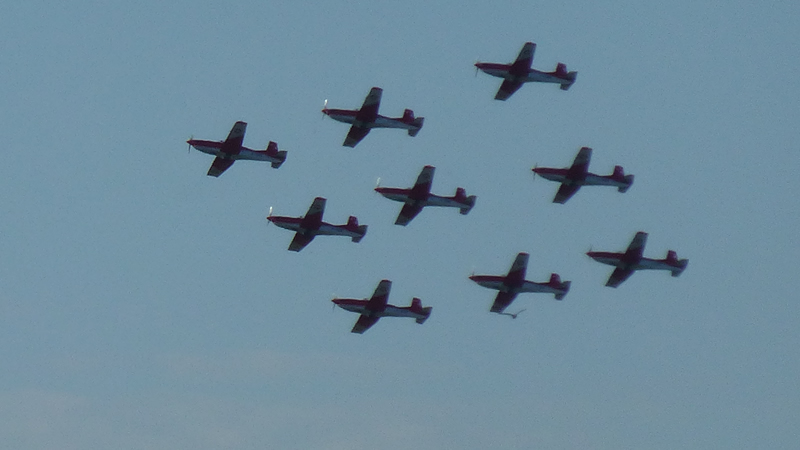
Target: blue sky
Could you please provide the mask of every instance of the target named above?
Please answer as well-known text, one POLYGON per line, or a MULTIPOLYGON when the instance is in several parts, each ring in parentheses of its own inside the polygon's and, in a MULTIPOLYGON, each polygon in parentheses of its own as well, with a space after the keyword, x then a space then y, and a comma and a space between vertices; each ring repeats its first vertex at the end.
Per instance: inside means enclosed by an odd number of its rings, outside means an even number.
POLYGON ((0 374, 0 430, 9 448, 235 449, 265 448, 795 448, 799 439, 795 419, 800 411, 798 271, 798 108, 800 92, 796 3, 787 2, 575 2, 559 5, 543 2, 335 2, 299 2, 22 2, 6 5, 0 20, 0 129, 7 157, 0 169, 0 337, 4 370, 0 374), (544 295, 521 295, 508 310, 527 309, 516 321, 487 312, 495 293, 469 281, 469 273, 504 273, 520 250, 531 254, 527 278, 544 281, 554 271, 573 284, 563 303, 544 295), (331 107, 357 108, 372 85, 384 88, 381 113, 395 117, 408 107, 427 120, 415 139, 395 130, 376 130, 354 149, 341 147, 348 126, 320 117, 324 98, 331 107), (570 92, 551 85, 526 85, 505 103, 492 100, 500 80, 473 71, 474 61, 509 62, 526 40, 538 43, 534 68, 552 70, 559 61, 580 73, 570 92), (437 167, 432 191, 449 195, 460 185, 479 199, 468 217, 444 208, 425 209, 407 228, 392 225, 400 206, 372 191, 378 176, 384 186, 409 186, 426 163, 437 167), (624 196, 609 188, 584 188, 564 206, 550 203, 558 185, 530 175, 531 166, 568 166, 580 146, 594 147, 591 171, 608 174, 619 163, 637 179, 624 196), (658 272, 636 274, 616 290, 602 286, 612 270, 585 257, 586 250, 622 250, 639 229, 651 233, 645 255, 661 258, 671 248, 691 263, 677 280, 658 272), (318 238, 299 254, 286 251, 292 234, 265 221, 270 205, 281 215, 302 215, 316 195, 328 198, 325 219, 338 224, 355 214, 370 230, 359 245, 342 238, 318 238), (289 152, 283 168, 240 161, 217 180, 205 175, 212 158, 186 148, 186 138, 223 139, 236 119, 249 122, 244 145, 261 149, 272 139, 289 152), (407 319, 384 319, 362 336, 348 333, 357 316, 331 307, 332 296, 367 297, 383 277, 394 281, 390 303, 406 306, 415 295, 434 311, 422 327, 407 319))

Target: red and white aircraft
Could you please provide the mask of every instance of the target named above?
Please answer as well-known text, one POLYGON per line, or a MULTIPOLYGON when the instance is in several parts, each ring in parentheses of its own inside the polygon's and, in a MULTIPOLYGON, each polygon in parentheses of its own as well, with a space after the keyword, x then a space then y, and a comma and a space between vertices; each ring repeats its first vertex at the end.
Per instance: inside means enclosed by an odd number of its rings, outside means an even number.
POLYGON ((243 146, 243 141, 247 124, 239 120, 234 125, 225 141, 212 141, 189 139, 187 143, 199 151, 216 156, 209 170, 207 175, 217 177, 230 167, 237 160, 246 160, 269 161, 273 168, 278 168, 285 161, 287 152, 283 150, 279 151, 276 143, 270 141, 265 151, 253 150, 243 146))
POLYGON ((381 280, 371 298, 362 300, 337 298, 331 299, 334 304, 348 311, 360 314, 359 318, 350 332, 359 334, 363 333, 372 326, 382 317, 407 317, 414 318, 418 324, 424 323, 430 315, 432 307, 422 307, 420 298, 413 298, 410 307, 398 307, 387 303, 391 287, 391 281, 387 280, 381 280))
POLYGON ((588 172, 592 149, 587 147, 581 147, 570 168, 544 168, 534 167, 532 171, 548 180, 560 182, 561 185, 552 202, 564 204, 583 186, 612 186, 617 187, 619 192, 624 193, 630 188, 634 179, 634 175, 625 175, 622 166, 615 166, 613 173, 607 176, 601 176, 588 172))
POLYGON ((352 242, 360 242, 367 230, 367 225, 359 225, 356 216, 350 216, 347 223, 343 225, 334 225, 321 221, 326 203, 326 198, 316 197, 305 216, 301 217, 268 216, 267 220, 282 228, 292 230, 296 233, 287 250, 299 252, 318 235, 338 235, 351 237, 352 242))
POLYGON ((435 167, 426 164, 419 175, 414 186, 410 189, 378 187, 374 189, 385 197, 391 200, 405 203, 396 220, 395 224, 405 226, 426 206, 456 207, 460 209, 460 214, 465 215, 474 207, 476 196, 467 196, 464 188, 458 187, 453 197, 446 197, 435 195, 430 193, 435 167))
POLYGON ((499 291, 490 310, 491 312, 502 313, 513 301, 518 294, 527 292, 546 293, 553 293, 556 300, 562 300, 570 289, 571 281, 561 281, 559 275, 555 273, 551 274, 550 281, 542 283, 532 282, 525 279, 529 253, 520 252, 516 257, 507 275, 503 276, 473 275, 468 278, 484 287, 499 291))
POLYGON ((526 82, 543 82, 560 84, 561 90, 568 90, 575 81, 578 72, 567 72, 566 65, 558 62, 555 72, 543 72, 531 68, 535 50, 537 44, 527 41, 522 48, 514 63, 510 64, 487 63, 479 62, 475 63, 475 67, 490 75, 504 79, 494 99, 506 100, 526 82))
POLYGON ((673 277, 677 277, 684 271, 688 264, 688 259, 678 259, 675 251, 669 250, 665 259, 659 260, 642 257, 648 234, 640 231, 636 233, 632 241, 624 253, 600 252, 591 251, 586 254, 598 262, 616 267, 605 285, 615 288, 627 279, 637 270, 670 270, 673 277))
POLYGON ((322 112, 337 121, 352 124, 352 125, 342 146, 354 147, 374 128, 395 128, 406 129, 409 136, 416 136, 422 127, 424 121, 423 117, 415 118, 413 110, 405 109, 403 116, 399 118, 390 118, 378 114, 382 92, 382 88, 372 87, 360 110, 328 109, 326 100, 322 112))

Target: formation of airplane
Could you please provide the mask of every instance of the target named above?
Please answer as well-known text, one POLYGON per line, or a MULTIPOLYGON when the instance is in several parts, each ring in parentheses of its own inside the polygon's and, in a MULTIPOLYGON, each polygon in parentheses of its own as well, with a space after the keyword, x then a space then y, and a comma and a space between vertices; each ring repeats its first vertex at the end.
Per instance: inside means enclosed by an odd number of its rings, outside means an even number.
POLYGON ((435 167, 426 164, 420 173, 413 187, 409 189, 397 188, 376 187, 375 191, 387 198, 394 201, 403 202, 404 204, 394 224, 405 226, 426 206, 434 206, 459 208, 460 214, 465 215, 474 207, 476 196, 467 196, 464 188, 458 187, 454 196, 446 197, 435 195, 430 193, 435 167))
MULTIPOLYGON (((499 291, 489 311, 516 319, 525 309, 512 313, 504 312, 520 293, 550 293, 557 300, 562 300, 570 290, 571 281, 564 281, 554 272, 546 282, 534 282, 525 279, 530 254, 522 252, 517 255, 507 275, 473 275, 468 278, 481 286, 499 291)), ((321 112, 337 121, 352 124, 342 146, 354 147, 374 128, 396 128, 406 130, 409 136, 416 136, 423 126, 424 118, 415 116, 412 110, 406 108, 402 117, 392 118, 378 114, 383 90, 373 86, 359 110, 329 109, 326 101, 321 112)), ((494 99, 505 101, 525 83, 532 82, 556 83, 563 90, 568 90, 576 80, 577 72, 568 72, 565 64, 558 63, 554 72, 544 72, 532 68, 536 44, 527 41, 512 64, 476 62, 476 70, 504 79, 494 99)), ((427 206, 456 207, 462 215, 468 214, 475 205, 476 195, 468 196, 463 188, 458 187, 453 197, 431 194, 435 166, 425 165, 412 188, 375 187, 375 191, 389 199, 404 204, 394 224, 405 226, 427 206)), ((625 174, 622 166, 616 165, 611 175, 598 175, 588 171, 593 149, 582 146, 569 168, 533 167, 533 173, 561 184, 552 202, 564 204, 583 186, 613 186, 623 193, 631 187, 635 176, 625 174)), ((224 142, 190 139, 186 142, 199 151, 216 156, 206 175, 218 177, 237 160, 269 161, 274 169, 284 164, 287 153, 271 140, 264 151, 253 150, 243 146, 247 122, 237 121, 224 142)), ((287 250, 299 252, 318 235, 336 235, 349 237, 357 244, 366 235, 367 225, 360 225, 354 215, 344 225, 335 225, 322 221, 327 199, 317 196, 305 215, 300 217, 273 216, 271 209, 267 220, 279 227, 296 232, 287 250)), ((605 285, 616 288, 638 270, 668 270, 676 278, 687 268, 688 259, 678 259, 675 251, 669 250, 665 259, 654 259, 642 257, 648 233, 639 231, 624 253, 590 251, 586 254, 596 261, 616 267, 605 285)), ((413 298, 410 306, 403 307, 387 304, 392 281, 381 280, 370 299, 333 298, 334 305, 360 315, 351 332, 363 334, 382 317, 411 317, 420 325, 429 318, 432 307, 423 307, 420 298, 413 298)))
POLYGON ((287 152, 283 150, 279 151, 276 142, 270 141, 265 151, 252 150, 242 145, 246 129, 247 123, 238 120, 233 126, 225 141, 213 141, 190 139, 186 142, 190 145, 201 152, 216 156, 207 174, 209 176, 217 177, 227 170, 237 160, 269 161, 274 169, 280 167, 286 159, 287 152))
POLYGON ((388 304, 388 298, 391 288, 391 281, 385 279, 380 281, 371 298, 367 299, 356 299, 334 298, 332 302, 343 309, 360 314, 360 316, 350 332, 361 334, 371 327, 382 317, 413 317, 418 324, 424 323, 430 315, 432 307, 423 307, 420 298, 413 298, 410 307, 400 307, 388 304))
POLYGON ((588 172, 588 167, 591 159, 592 149, 588 147, 581 147, 570 168, 544 168, 536 167, 532 169, 534 173, 552 181, 560 182, 561 184, 552 202, 563 204, 568 200, 583 186, 612 186, 617 187, 619 192, 624 193, 630 188, 634 179, 634 175, 625 175, 622 166, 617 165, 611 175, 601 176, 588 172))
POLYGON ((496 100, 506 100, 520 88, 525 82, 542 82, 559 84, 562 90, 568 90, 576 80, 577 72, 568 72, 565 64, 559 62, 554 72, 543 72, 531 68, 536 47, 536 43, 526 42, 523 46, 516 59, 512 64, 506 64, 479 62, 475 63, 476 68, 490 75, 504 79, 495 97, 496 100))
POLYGON ((359 225, 356 216, 350 216, 346 224, 342 225, 333 225, 322 221, 326 202, 326 198, 316 197, 305 215, 301 217, 274 216, 270 214, 266 219, 279 227, 290 230, 297 232, 296 233, 287 250, 299 252, 318 235, 334 235, 351 237, 352 242, 359 243, 367 231, 367 225, 359 225))
POLYGON ((405 109, 403 116, 398 118, 386 117, 378 114, 382 93, 382 89, 378 87, 373 87, 365 99, 361 108, 357 110, 331 109, 327 107, 327 99, 321 112, 333 119, 342 122, 352 124, 342 146, 354 147, 374 128, 397 128, 407 130, 409 136, 415 137, 422 127, 424 121, 424 117, 415 117, 413 110, 405 109))
POLYGON ((684 271, 688 264, 688 259, 678 259, 675 251, 669 250, 665 259, 654 259, 642 257, 648 234, 640 231, 635 236, 625 252, 621 253, 589 251, 587 255, 598 262, 616 267, 607 281, 606 286, 615 288, 630 277, 636 270, 665 270, 670 271, 673 277, 677 277, 684 271))
POLYGON ((501 313, 514 301, 518 293, 553 293, 556 300, 562 300, 568 292, 570 287, 571 281, 562 281, 557 273, 552 273, 549 281, 540 283, 525 280, 529 254, 521 252, 516 257, 509 271, 506 276, 480 275, 473 275, 468 278, 481 286, 499 291, 491 307, 490 312, 501 313))

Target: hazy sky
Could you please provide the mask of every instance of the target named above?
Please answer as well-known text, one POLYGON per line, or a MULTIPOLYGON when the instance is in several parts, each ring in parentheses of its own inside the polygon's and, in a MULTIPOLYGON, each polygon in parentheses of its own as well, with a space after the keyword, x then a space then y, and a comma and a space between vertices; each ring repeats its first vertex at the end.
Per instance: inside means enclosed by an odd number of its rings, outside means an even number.
POLYGON ((0 127, 6 158, 0 169, 0 361, 0 439, 8 449, 232 449, 445 449, 796 448, 800 439, 798 259, 800 64, 797 2, 484 2, 410 2, 12 2, 4 5, 0 20, 0 127), (544 282, 553 271, 573 284, 563 303, 543 294, 521 294, 508 310, 528 309, 515 320, 487 312, 496 293, 469 281, 470 273, 503 274, 519 251, 531 253, 527 279, 544 282), (340 146, 349 128, 320 114, 324 98, 335 108, 358 108, 372 85, 384 88, 381 114, 398 116, 408 107, 426 122, 415 139, 398 130, 375 130, 354 149, 340 146), (474 61, 511 62, 525 40, 538 43, 533 67, 550 71, 560 61, 579 74, 568 93, 546 84, 527 84, 506 102, 492 100, 501 80, 473 71, 474 61), (372 191, 379 176, 383 186, 409 187, 425 164, 437 166, 432 192, 451 195, 459 185, 479 198, 467 217, 445 208, 426 208, 407 228, 392 225, 401 206, 372 191), (567 167, 581 145, 594 148, 591 171, 607 175, 617 163, 637 178, 626 195, 611 188, 583 188, 565 206, 551 203, 558 184, 531 177, 532 166, 567 167), (616 290, 603 286, 612 269, 587 258, 588 249, 622 251, 637 230, 651 233, 645 255, 662 258, 670 248, 691 262, 680 278, 661 272, 638 272, 616 290), (264 220, 271 205, 277 215, 301 216, 316 195, 328 198, 325 220, 341 224, 352 214, 370 229, 359 245, 344 238, 318 238, 300 253, 286 251, 293 234, 264 220), (238 162, 218 179, 205 176, 213 158, 186 148, 187 138, 223 139, 237 119, 248 122, 245 146, 263 149, 271 139, 289 154, 278 171, 263 162, 238 162), (331 308, 332 296, 368 297, 382 278, 393 280, 390 303, 406 306, 415 295, 434 310, 424 326, 409 319, 384 319, 362 336, 349 333, 357 315, 331 308))

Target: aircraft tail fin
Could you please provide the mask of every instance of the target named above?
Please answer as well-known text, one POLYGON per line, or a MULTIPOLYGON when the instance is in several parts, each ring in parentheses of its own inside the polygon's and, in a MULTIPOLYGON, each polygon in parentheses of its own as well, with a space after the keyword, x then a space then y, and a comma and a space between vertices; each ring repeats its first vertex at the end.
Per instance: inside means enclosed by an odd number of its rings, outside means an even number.
POLYGON ((634 176, 632 175, 625 175, 624 170, 622 166, 616 165, 612 174, 611 177, 614 181, 624 184, 618 187, 618 191, 622 193, 626 192, 629 189, 633 182, 634 176))
POLYGON ((350 216, 346 225, 346 229, 353 232, 357 233, 357 236, 352 237, 352 242, 359 243, 366 233, 367 229, 367 225, 359 225, 356 216, 350 216))
POLYGON ((560 88, 565 91, 568 90, 575 81, 577 75, 576 71, 571 72, 567 72, 566 65, 562 63, 558 63, 554 74, 558 77, 567 80, 561 83, 560 88))
POLYGON ((413 122, 415 118, 413 110, 409 109, 404 109, 404 113, 402 118, 403 122, 410 123, 408 124, 413 123, 413 122))
POLYGON ((410 308, 412 312, 416 313, 421 315, 422 317, 416 318, 416 323, 420 324, 424 323, 430 315, 432 307, 423 307, 420 299, 416 297, 412 299, 412 303, 410 308))
POLYGON ((269 156, 273 158, 271 165, 274 168, 278 168, 285 162, 287 151, 283 150, 279 151, 277 143, 270 141, 265 152, 269 156))
MULTIPOLYGON (((413 119, 411 123, 411 128, 408 129, 408 135, 412 137, 416 136, 422 127, 424 122, 424 117, 419 117, 413 119)), ((412 118, 413 116, 413 112, 411 112, 412 118)), ((405 111, 410 111, 409 109, 405 111)))
POLYGON ((469 213, 474 206, 477 197, 475 195, 467 196, 464 188, 458 187, 455 194, 455 200, 459 202, 463 205, 460 209, 460 214, 465 215, 469 213))
POLYGON ((561 280, 559 275, 555 273, 552 273, 550 279, 549 283, 554 286, 560 286, 561 284, 561 280))
POLYGON ((565 297, 569 290, 571 285, 571 281, 564 281, 566 282, 562 282, 560 287, 558 288, 562 291, 554 295, 556 300, 561 300, 565 297))
POLYGON ((669 250, 666 258, 666 262, 673 267, 670 274, 674 277, 677 277, 684 271, 688 264, 688 259, 684 259, 678 260, 676 251, 669 250))

